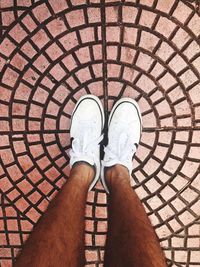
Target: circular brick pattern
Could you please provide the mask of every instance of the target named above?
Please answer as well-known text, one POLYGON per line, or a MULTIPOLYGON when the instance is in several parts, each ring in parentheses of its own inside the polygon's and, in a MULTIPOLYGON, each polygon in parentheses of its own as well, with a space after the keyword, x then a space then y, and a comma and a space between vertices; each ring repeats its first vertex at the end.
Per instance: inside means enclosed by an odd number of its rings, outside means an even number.
MULTIPOLYGON (((5 213, 10 205, 16 209, 23 220, 27 220, 29 230, 43 213, 49 202, 59 190, 68 177, 69 171, 69 155, 70 141, 69 137, 70 115, 77 100, 86 93, 98 95, 103 102, 107 118, 114 101, 126 95, 137 100, 141 109, 143 122, 143 132, 139 147, 134 159, 133 186, 142 200, 160 239, 170 266, 189 266, 190 263, 197 266, 198 262, 199 219, 199 169, 200 157, 199 150, 200 138, 200 79, 200 51, 199 30, 200 18, 194 4, 185 1, 171 0, 166 2, 160 1, 101 1, 57 1, 47 1, 36 1, 27 11, 21 7, 25 4, 14 5, 15 17, 7 27, 5 20, 5 30, 0 47, 1 92, 0 109, 0 143, 1 147, 0 188, 7 201, 3 200, 5 213), (24 10, 18 19, 16 11, 24 10), (191 245, 192 237, 198 240, 191 245)), ((101 185, 97 184, 96 188, 88 194, 86 214, 86 248, 87 266, 102 266, 104 247, 107 228, 106 195, 101 185)), ((18 230, 21 241, 13 245, 22 244, 27 235, 22 226, 18 230)), ((3 6, 5 14, 9 8, 3 6)), ((13 220, 19 221, 15 214, 13 220)), ((12 252, 11 259, 16 256, 12 252)))

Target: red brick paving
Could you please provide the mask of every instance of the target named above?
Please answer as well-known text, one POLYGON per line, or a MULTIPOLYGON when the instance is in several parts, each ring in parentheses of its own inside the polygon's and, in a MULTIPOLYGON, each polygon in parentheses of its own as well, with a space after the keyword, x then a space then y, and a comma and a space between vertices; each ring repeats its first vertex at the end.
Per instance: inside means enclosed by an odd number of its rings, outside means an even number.
MULTIPOLYGON (((158 235, 170 266, 199 266, 199 247, 200 243, 199 226, 200 211, 199 206, 200 120, 200 26, 200 18, 198 8, 194 1, 172 0, 165 1, 159 0, 121 1, 109 0, 103 1, 95 0, 45 1, 1 0, 1 17, 0 69, 0 183, 1 197, 0 220, 0 267, 10 266, 37 221, 69 175, 69 131, 71 111, 80 96, 89 93, 99 96, 107 114, 116 99, 126 95, 137 100, 141 108, 144 128, 139 148, 134 159, 134 169, 132 183, 143 202, 158 235)), ((107 197, 99 182, 93 191, 88 194, 86 213, 86 250, 87 266, 102 266, 107 226, 107 197)))

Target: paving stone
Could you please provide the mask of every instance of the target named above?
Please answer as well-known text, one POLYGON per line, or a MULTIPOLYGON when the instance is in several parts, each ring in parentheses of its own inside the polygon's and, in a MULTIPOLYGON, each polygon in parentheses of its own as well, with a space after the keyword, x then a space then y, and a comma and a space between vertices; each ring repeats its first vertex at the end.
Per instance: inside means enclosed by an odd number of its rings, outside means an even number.
MULTIPOLYGON (((199 26, 200 22, 199 11, 192 1, 176 0, 161 1, 135 0, 126 1, 108 0, 104 2, 99 0, 44 1, 28 0, 1 0, 1 21, 0 68, 1 72, 0 91, 0 192, 1 196, 0 219, 0 229, 6 228, 0 234, 0 265, 10 267, 36 223, 68 178, 70 170, 69 165, 69 150, 70 138, 69 133, 71 112, 80 97, 88 93, 97 95, 103 104, 107 115, 118 98, 129 97, 135 98, 141 108, 143 123, 143 131, 139 147, 134 157, 131 184, 141 199, 162 244, 169 266, 199 266, 200 222, 199 198, 200 130, 200 70, 199 26)), ((107 197, 101 184, 97 183, 96 187, 88 194, 86 208, 85 252, 87 261, 86 266, 102 267, 108 223, 107 218, 107 197)))

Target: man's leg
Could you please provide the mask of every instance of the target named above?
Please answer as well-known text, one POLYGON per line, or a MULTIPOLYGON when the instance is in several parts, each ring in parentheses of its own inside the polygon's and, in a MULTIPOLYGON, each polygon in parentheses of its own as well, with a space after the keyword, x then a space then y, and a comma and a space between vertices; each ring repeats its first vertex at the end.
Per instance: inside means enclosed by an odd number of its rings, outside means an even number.
POLYGON ((167 266, 157 237, 142 205, 138 197, 131 187, 130 184, 130 177, 127 168, 121 165, 116 165, 107 169, 105 178, 110 192, 109 199, 109 208, 108 213, 109 217, 108 234, 106 245, 105 258, 105 267, 165 267, 167 266))
POLYGON ((14 267, 77 267, 84 266, 85 262, 84 249, 84 229, 85 225, 84 218, 85 206, 88 189, 94 177, 94 171, 92 167, 83 163, 80 163, 72 168, 69 179, 49 206, 49 207, 38 223, 27 241, 21 254, 14 265, 14 267))

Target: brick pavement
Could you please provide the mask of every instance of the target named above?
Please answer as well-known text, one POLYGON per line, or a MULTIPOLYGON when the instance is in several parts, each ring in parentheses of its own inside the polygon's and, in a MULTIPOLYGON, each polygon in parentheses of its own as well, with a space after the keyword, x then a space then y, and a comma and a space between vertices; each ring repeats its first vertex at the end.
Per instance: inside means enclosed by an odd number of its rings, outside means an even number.
MULTIPOLYGON (((144 128, 139 148, 134 158, 133 185, 143 202, 158 235, 169 265, 181 267, 200 266, 200 220, 200 178, 199 170, 200 158, 200 22, 198 1, 170 0, 131 0, 127 1, 97 0, 44 1, 30 0, 1 0, 0 80, 0 190, 1 194, 0 223, 0 267, 10 266, 30 233, 32 228, 68 177, 69 171, 68 162, 70 114, 78 98, 88 92, 100 96, 107 116, 114 102, 123 96, 134 97, 141 107, 144 128)), ((102 267, 107 223, 107 202, 106 195, 101 185, 97 184, 94 190, 88 194, 86 213, 86 250, 87 266, 102 267)))

